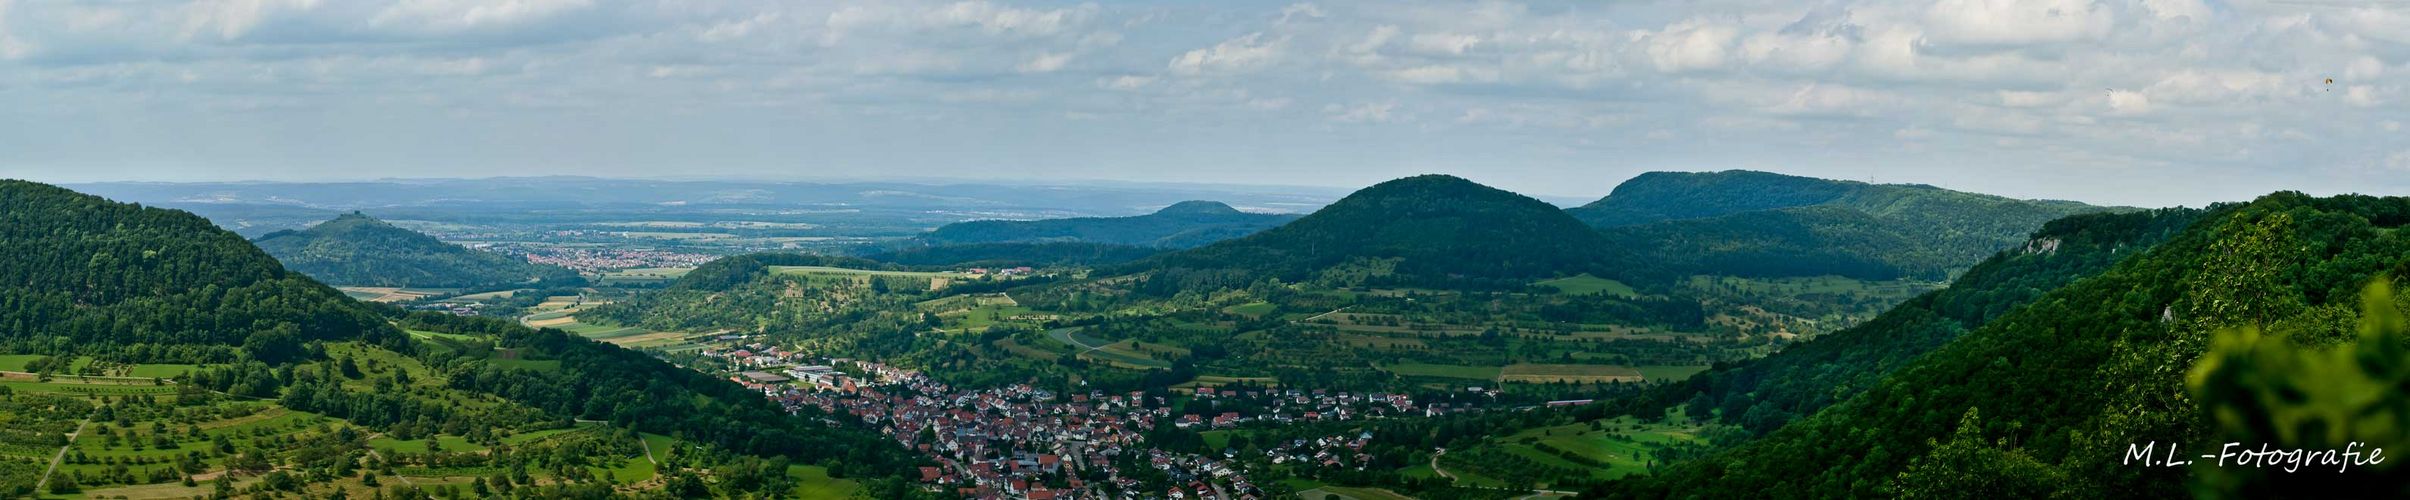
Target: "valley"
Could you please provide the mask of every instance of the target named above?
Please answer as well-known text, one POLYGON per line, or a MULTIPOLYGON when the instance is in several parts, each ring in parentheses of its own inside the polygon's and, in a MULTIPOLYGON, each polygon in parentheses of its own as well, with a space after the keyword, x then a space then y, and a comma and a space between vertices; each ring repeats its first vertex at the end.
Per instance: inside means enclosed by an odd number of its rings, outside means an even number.
MULTIPOLYGON (((1847 418, 1898 374, 1939 358, 2047 297, 2132 266, 2137 250, 2204 238, 2196 222, 2265 211, 2084 209, 2000 238, 1988 257, 1931 262, 1938 254, 1875 240, 1804 254, 1749 242, 1798 242, 1796 225, 1744 222, 1796 206, 1756 207, 1594 229, 1574 216, 1616 211, 1617 202, 1564 210, 1456 178, 1426 175, 1373 186, 1285 224, 1196 244, 1099 259, 1117 244, 1078 238, 944 243, 916 239, 842 252, 753 252, 706 259, 566 262, 575 278, 520 280, 518 264, 464 269, 477 286, 365 285, 320 292, 368 326, 321 330, 306 342, 149 353, 132 346, 57 356, 21 337, 0 363, 23 432, 6 435, 7 487, 16 491, 157 498, 249 492, 469 495, 675 492, 799 496, 1205 497, 1486 498, 1648 495, 1656 488, 1711 490, 1700 464, 1726 457, 1791 452, 1814 418, 1847 418), (650 398, 561 400, 565 386, 626 384, 621 370, 674 376, 705 397, 699 421, 649 413, 650 398), (726 411, 787 438, 855 443, 841 455, 805 453, 711 426, 726 411), (1704 217, 1726 219, 1722 230, 1689 233, 1680 258, 1660 254, 1648 237, 1704 217), (1792 256, 1783 266, 1712 264, 1792 256)), ((358 214, 336 220, 383 234, 362 237, 323 230, 311 247, 416 252, 469 263, 498 254, 539 266, 548 258, 499 246, 360 246, 357 241, 427 238, 358 214)), ((1159 214, 1066 222, 1154 234, 1188 233, 1159 214)), ((2394 210, 2359 200, 2276 200, 2313 210, 2394 210)), ((1880 214, 1924 219, 1879 224, 1951 224, 1955 211, 1880 214)), ((649 247, 600 243, 589 255, 655 255, 649 247)), ((1739 176, 1706 176, 1684 196, 1704 196, 1739 176)), ((1831 236, 1870 234, 1854 221, 1831 236)))

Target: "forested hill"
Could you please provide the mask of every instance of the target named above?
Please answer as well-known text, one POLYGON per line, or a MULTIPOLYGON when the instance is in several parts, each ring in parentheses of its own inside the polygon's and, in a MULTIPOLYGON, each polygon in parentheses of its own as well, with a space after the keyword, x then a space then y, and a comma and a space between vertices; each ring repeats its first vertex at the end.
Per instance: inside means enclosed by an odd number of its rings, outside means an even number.
POLYGON ((2074 214, 2118 210, 2065 201, 2025 200, 1954 191, 1923 185, 1889 185, 1819 179, 1749 171, 1705 173, 1651 172, 1622 184, 1604 199, 1566 212, 1604 230, 1616 244, 1642 254, 1657 272, 1672 275, 1707 274, 1769 277, 1831 275, 1880 280, 1900 278, 1941 279, 2023 239, 2044 222, 2074 214))
POLYGON ((448 288, 471 288, 498 285, 545 283, 573 283, 579 278, 574 271, 556 266, 534 264, 504 255, 467 249, 354 212, 346 214, 304 230, 276 231, 252 241, 289 268, 326 282, 343 285, 448 288))
POLYGON ((190 213, 122 204, 44 184, 0 180, 0 292, 0 352, 71 354, 108 353, 125 361, 223 363, 242 357, 274 361, 295 357, 301 343, 314 340, 345 339, 395 343, 400 333, 332 289, 284 269, 260 249, 190 213))
POLYGON ((2347 474, 2120 465, 2129 444, 2180 443, 2182 458, 2218 452, 2214 443, 2236 440, 2282 447, 2342 447, 2344 439, 2400 447, 2410 420, 2410 399, 2397 389, 2410 375, 2401 348, 2400 302, 2387 299, 2363 307, 2362 287, 2385 277, 2399 282, 2410 269, 2410 237, 2398 229, 2410 221, 2410 199, 2353 196, 2322 198, 2280 192, 2244 205, 2221 207, 2161 244, 2131 254, 2099 275, 2073 281, 1994 318, 1902 366, 1863 390, 1833 389, 1840 400, 1739 449, 1661 469, 1658 475, 1601 487, 1600 494, 1640 497, 1840 497, 1953 495, 1975 490, 2004 497, 2177 497, 2192 491, 2253 491, 2255 481, 2296 481, 2324 488, 2377 486, 2362 495, 2397 496, 2406 493, 2398 468, 2364 467, 2347 474), (2255 326, 2273 332, 2240 334, 2231 329, 2255 326), (2195 366, 2205 356, 2236 361, 2195 366))
MULTIPOLYGON (((498 436, 569 427, 576 420, 607 422, 610 428, 669 436, 706 448, 689 465, 703 469, 750 460, 784 469, 783 459, 822 464, 858 478, 888 477, 916 463, 904 450, 866 430, 827 424, 810 411, 799 419, 755 391, 637 353, 551 329, 533 330, 510 322, 365 305, 300 274, 287 271, 263 251, 192 213, 122 204, 42 184, 0 180, 0 302, 0 353, 92 358, 93 365, 164 363, 200 365, 174 381, 177 405, 209 405, 235 395, 244 405, 273 404, 393 435, 468 437, 499 448, 498 436)), ((355 480, 368 439, 363 431, 328 447, 345 450, 291 459, 291 472, 314 484, 355 480)), ((545 479, 544 489, 523 490, 527 497, 588 497, 613 491, 610 484, 513 462, 545 479)), ((733 478, 684 474, 709 496, 780 496, 783 482, 739 484, 733 478)), ((586 451, 564 446, 548 459, 580 464, 626 456, 609 444, 586 451)), ((446 457, 445 467, 474 469, 506 466, 502 452, 446 457)), ((170 475, 117 476, 115 484, 160 484, 219 464, 214 460, 170 475)), ((0 497, 21 494, 32 482, 0 470, 0 497)), ((38 392, 55 386, 35 383, 18 389, 38 392)))
POLYGON ((914 239, 925 245, 948 245, 990 243, 1075 242, 1170 248, 1189 248, 1255 233, 1296 219, 1295 215, 1246 213, 1219 202, 1207 201, 1185 201, 1141 216, 1077 218, 1020 221, 986 220, 949 224, 914 239))
POLYGON ((1603 228, 1629 226, 1665 221, 1711 217, 1745 212, 1826 204, 1870 185, 1864 183, 1823 179, 1744 170, 1717 172, 1646 172, 1618 185, 1604 198, 1566 211, 1590 225, 1603 228))
POLYGON ((1533 279, 1605 269, 1611 250, 1599 233, 1545 202, 1447 175, 1425 175, 1389 181, 1366 188, 1293 222, 1242 238, 1150 258, 1124 267, 1128 271, 1158 270, 1154 285, 1193 289, 1206 286, 1242 285, 1260 277, 1274 277, 1291 282, 1318 279, 1355 284, 1398 284, 1521 287, 1533 279))
POLYGON ((2121 213, 2075 215, 2045 224, 2025 245, 1994 255, 1957 278, 1949 287, 1911 299, 1864 324, 1790 346, 1763 358, 1722 365, 1672 385, 1664 385, 1608 405, 1611 415, 1653 415, 1671 407, 1686 406, 1690 415, 1722 415, 1723 420, 1759 436, 1873 386, 1893 371, 1986 322, 2023 307, 2052 290, 2105 271, 2121 259, 2164 242, 2205 215, 2203 210, 2177 208, 2121 213))

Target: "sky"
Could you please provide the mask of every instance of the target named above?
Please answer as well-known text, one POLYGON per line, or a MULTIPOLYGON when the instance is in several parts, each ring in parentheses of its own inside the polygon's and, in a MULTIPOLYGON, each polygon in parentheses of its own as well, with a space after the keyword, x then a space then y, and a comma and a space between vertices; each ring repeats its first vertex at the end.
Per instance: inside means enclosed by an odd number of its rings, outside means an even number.
POLYGON ((1745 169, 2133 206, 2193 205, 2249 198, 2278 189, 2410 195, 2410 0, 2328 1, 2083 0, 1435 2, 1118 1, 1114 2, 880 1, 324 0, 152 1, 0 0, 0 176, 53 182, 355 179, 545 175, 791 179, 923 178, 1196 182, 1350 187, 1418 173, 1449 173, 1528 194, 1595 198, 1640 171, 1745 169))

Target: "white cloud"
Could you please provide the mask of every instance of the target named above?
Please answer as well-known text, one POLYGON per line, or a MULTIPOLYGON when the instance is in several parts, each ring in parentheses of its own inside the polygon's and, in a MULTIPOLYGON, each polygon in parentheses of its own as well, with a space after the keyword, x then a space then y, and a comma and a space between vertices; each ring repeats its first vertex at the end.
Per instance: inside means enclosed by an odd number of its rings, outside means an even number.
POLYGON ((1266 37, 1261 31, 1226 40, 1210 47, 1188 51, 1171 60, 1168 66, 1173 72, 1186 75, 1221 74, 1231 74, 1255 71, 1270 65, 1280 57, 1285 38, 1266 37))
POLYGON ((1022 73, 1044 73, 1058 71, 1067 65, 1072 59, 1074 55, 1070 53, 1041 53, 1016 67, 1022 73))
POLYGON ((1392 101, 1382 103, 1366 103, 1350 106, 1335 104, 1326 105, 1324 112, 1333 121, 1344 123, 1383 123, 1391 121, 1397 104, 1392 101))
POLYGON ((1638 37, 1646 48, 1646 57, 1658 70, 1670 73, 1715 69, 1724 65, 1730 45, 1737 34, 1736 30, 1727 26, 1691 21, 1670 26, 1660 31, 1640 33, 1638 37))
MULTIPOLYGON (((591 113, 613 113, 667 141, 688 140, 682 158, 721 158, 728 134, 684 134, 722 121, 940 138, 930 124, 1098 134, 1145 130, 1176 138, 1156 147, 1220 150, 1180 141, 1268 140, 1288 154, 1381 159, 1444 135, 1450 149, 1417 151, 1417 161, 1507 164, 1568 177, 1597 176, 1596 151, 1695 168, 1759 165, 1865 169, 1888 162, 1936 177, 1990 178, 2004 164, 2028 171, 2109 168, 2169 175, 2172 164, 2221 169, 2220 178, 2241 178, 2255 164, 2366 166, 2396 150, 2410 86, 2398 82, 2410 57, 2410 4, 2177 0, 1839 0, 1809 4, 1755 0, 1554 5, 1514 1, 1328 1, 1282 4, 899 0, 603 2, 588 0, 208 0, 141 2, 0 2, 0 108, 57 126, 1 131, 0 164, 103 163, 123 151, 80 136, 40 134, 142 120, 206 131, 230 114, 345 108, 363 116, 440 112, 489 120, 537 116, 506 130, 543 130, 555 123, 596 123, 591 113), (1248 135, 1221 134, 1234 113, 1246 113, 1248 135), (1653 138, 1713 137, 1727 149, 1653 138), (1352 143, 1322 136, 1344 122, 1352 143), (37 158, 27 144, 57 151, 37 158)), ((979 164, 976 146, 911 148, 913 140, 833 142, 811 151, 853 151, 861 163, 979 164)), ((326 130, 387 129, 390 137, 466 135, 457 119, 335 121, 326 130)), ((2195 190, 2099 188, 2108 196, 2173 200, 2195 190)), ((1095 154, 1097 160, 1222 163, 1211 157, 1095 154)), ((1064 142, 988 133, 1007 152, 1064 142)), ((269 150, 190 157, 236 165, 269 150)), ((208 152, 200 138, 163 137, 157 143, 208 152)), ((2280 178, 2348 178, 2337 168, 2280 178)), ((375 143, 386 138, 326 137, 321 143, 375 143)))
POLYGON ((1147 86, 1156 81, 1158 77, 1135 75, 1123 75, 1099 80, 1098 86, 1110 90, 1127 91, 1136 90, 1147 86))
MULTIPOLYGON (((496 29, 512 27, 594 7, 592 0, 405 0, 390 5, 369 19, 370 26, 398 29, 402 31, 451 32, 480 29, 496 29)), ((305 10, 318 6, 318 0, 294 0, 283 2, 245 0, 227 3, 256 5, 285 3, 305 10)))
POLYGON ((1938 0, 1927 10, 1924 24, 1930 28, 1929 37, 1937 42, 1979 45, 2016 45, 2071 42, 2104 37, 2113 27, 2114 15, 2108 7, 2092 0, 1938 0))

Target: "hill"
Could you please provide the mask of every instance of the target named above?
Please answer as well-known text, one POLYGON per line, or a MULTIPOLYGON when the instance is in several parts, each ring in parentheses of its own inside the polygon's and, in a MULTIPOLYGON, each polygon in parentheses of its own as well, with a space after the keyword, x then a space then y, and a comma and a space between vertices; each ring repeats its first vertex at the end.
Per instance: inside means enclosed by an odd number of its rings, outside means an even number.
POLYGON ((1651 172, 1618 186, 1608 197, 1566 212, 1607 232, 1610 239, 1651 261, 1655 272, 1677 275, 1704 274, 1765 277, 1835 275, 1874 280, 1906 278, 1941 280, 2001 249, 2017 244, 2044 222, 2079 213, 2118 210, 2065 201, 2025 200, 1954 191, 1923 185, 1888 185, 1819 179, 1749 171, 1705 173, 1651 172))
POLYGON ((917 242, 929 245, 947 245, 993 243, 1074 242, 1169 248, 1190 248, 1258 232, 1297 219, 1295 215, 1246 213, 1219 202, 1207 201, 1183 201, 1143 216, 1072 218, 1021 221, 987 220, 949 224, 916 238, 917 242))
POLYGON ((2013 496, 2177 496, 2196 491, 2268 493, 2305 490, 2261 489, 2269 481, 2388 497, 2405 493, 2399 476, 2382 467, 2277 477, 2275 472, 2124 464, 2129 444, 2176 446, 2187 459, 2237 439, 2284 448, 2342 447, 2342 440, 2399 445, 2410 417, 2401 398, 2378 390, 2339 389, 2373 376, 2379 386, 2399 378, 2399 321, 2399 307, 2383 287, 2360 291, 2373 281, 2402 278, 2410 264, 2410 237, 2397 230, 2410 222, 2410 199, 2354 196, 2319 198, 2281 192, 2247 204, 2216 207, 2163 243, 2126 254, 2105 271, 2052 289, 1961 334, 1919 337, 1945 341, 1925 354, 1895 361, 1898 368, 1826 389, 1834 400, 1801 406, 1807 415, 1747 445, 1661 470, 1659 475, 1603 486, 1594 493, 1611 496, 1798 497, 1926 495, 1972 488, 2013 496), (2356 351, 2362 362, 2325 365, 2264 361, 2356 351), (2368 340, 2351 343, 2355 323, 2368 340), (2262 326, 2276 333, 2254 343, 2262 326))
POLYGON ((1394 180, 1367 187, 1294 222, 1252 235, 1140 261, 1131 268, 1159 270, 1171 279, 1156 286, 1178 284, 1182 290, 1215 283, 1243 284, 1255 277, 1273 277, 1294 282, 1320 278, 1378 285, 1458 285, 1520 287, 1531 280, 1606 268, 1609 246, 1597 232, 1546 202, 1446 175, 1425 175, 1394 180))
POLYGON ((472 288, 498 285, 571 283, 579 279, 574 271, 556 266, 534 264, 500 254, 470 250, 353 211, 304 230, 287 230, 270 233, 252 241, 290 269, 326 282, 344 285, 443 288, 472 288))
POLYGON ((385 476, 399 495, 415 478, 457 490, 474 478, 479 490, 514 487, 529 497, 592 497, 677 486, 678 495, 779 496, 795 485, 784 478, 790 462, 824 465, 869 481, 913 464, 907 455, 866 430, 822 424, 813 408, 798 419, 754 391, 636 353, 553 330, 533 330, 507 322, 369 306, 283 267, 263 251, 191 213, 129 205, 26 181, 0 183, 0 326, 0 354, 24 361, 26 373, 0 373, 0 412, 11 424, 0 432, 0 497, 86 493, 106 497, 135 488, 176 496, 206 496, 212 491, 318 496, 371 494, 385 476), (710 478, 653 468, 637 433, 673 436, 687 467, 722 471, 710 478), (477 448, 481 453, 447 453, 436 445, 477 448), (427 442, 406 450, 389 448, 395 441, 427 442), (104 423, 70 436, 86 419, 104 423))

